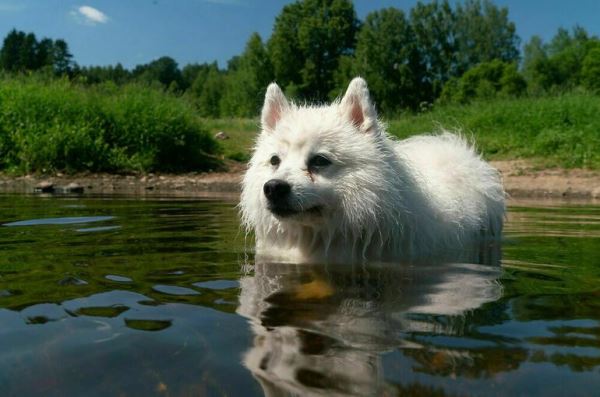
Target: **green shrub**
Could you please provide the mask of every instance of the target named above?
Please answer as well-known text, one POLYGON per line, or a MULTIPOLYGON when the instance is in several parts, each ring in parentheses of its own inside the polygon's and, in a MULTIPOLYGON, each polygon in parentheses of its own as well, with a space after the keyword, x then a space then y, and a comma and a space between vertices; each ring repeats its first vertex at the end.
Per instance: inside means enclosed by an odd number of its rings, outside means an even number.
POLYGON ((32 77, 0 79, 0 167, 22 172, 60 170, 69 172, 80 171, 108 171, 113 172, 146 171, 178 171, 211 169, 218 165, 214 155, 219 152, 219 147, 202 126, 201 122, 188 103, 160 90, 140 85, 116 86, 112 83, 87 89, 65 80, 43 82, 32 77))
POLYGON ((600 47, 590 50, 583 61, 582 68, 582 79, 585 87, 590 90, 597 92, 600 92, 600 47))
POLYGON ((518 97, 524 93, 526 89, 526 83, 524 79, 518 72, 515 64, 506 63, 499 60, 482 63, 467 71, 463 76, 458 79, 451 79, 444 87, 441 94, 440 101, 447 103, 453 102, 458 103, 467 103, 474 100, 481 99, 488 99, 500 96, 518 97))

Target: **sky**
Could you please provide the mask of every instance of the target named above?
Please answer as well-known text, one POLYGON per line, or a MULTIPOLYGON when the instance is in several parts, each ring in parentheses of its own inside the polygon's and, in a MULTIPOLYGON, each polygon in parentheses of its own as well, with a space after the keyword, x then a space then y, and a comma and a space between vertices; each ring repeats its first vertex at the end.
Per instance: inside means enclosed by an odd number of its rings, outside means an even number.
MULTIPOLYGON (((38 38, 46 37, 66 40, 76 62, 81 65, 113 65, 119 62, 128 68, 151 61, 165 55, 172 57, 181 65, 217 61, 224 68, 228 59, 242 52, 246 42, 252 32, 257 32, 266 40, 270 36, 275 18, 289 1, 280 0, 27 0, 0 0, 0 37, 4 37, 13 28, 28 32, 34 32, 38 38)), ((560 26, 570 28, 579 23, 590 33, 600 36, 600 0, 495 0, 496 5, 509 7, 509 17, 516 25, 518 34, 524 44, 534 33, 548 41, 560 26)), ((356 0, 354 4, 359 18, 363 19, 369 12, 391 6, 408 11, 418 0, 356 0)))

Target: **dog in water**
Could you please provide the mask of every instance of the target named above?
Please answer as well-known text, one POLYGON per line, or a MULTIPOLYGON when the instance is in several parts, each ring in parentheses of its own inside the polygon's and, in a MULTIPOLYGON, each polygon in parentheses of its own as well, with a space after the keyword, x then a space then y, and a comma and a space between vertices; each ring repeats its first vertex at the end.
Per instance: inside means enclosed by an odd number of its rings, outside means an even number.
POLYGON ((255 231, 257 255, 275 260, 297 262, 357 262, 365 260, 392 261, 447 256, 448 252, 475 252, 482 242, 500 239, 505 212, 505 195, 498 172, 483 160, 461 136, 446 132, 436 135, 422 135, 399 141, 392 139, 386 132, 384 124, 379 121, 365 81, 361 78, 354 78, 342 99, 325 106, 298 105, 287 100, 278 85, 273 82, 267 89, 261 117, 262 129, 244 179, 240 205, 243 222, 247 229, 255 231))

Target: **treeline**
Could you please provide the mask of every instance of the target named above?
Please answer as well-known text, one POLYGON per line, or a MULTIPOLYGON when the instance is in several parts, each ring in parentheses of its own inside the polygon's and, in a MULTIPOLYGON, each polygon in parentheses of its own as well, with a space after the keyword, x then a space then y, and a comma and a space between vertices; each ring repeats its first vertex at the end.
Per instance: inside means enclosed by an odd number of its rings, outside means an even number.
POLYGON ((427 109, 436 101, 464 103, 474 99, 499 96, 544 95, 580 87, 593 91, 600 89, 600 40, 577 26, 571 32, 561 28, 549 43, 543 43, 539 37, 534 37, 526 44, 522 56, 515 25, 509 18, 507 8, 497 6, 489 0, 470 0, 452 5, 446 0, 418 3, 407 13, 393 7, 372 12, 362 21, 358 19, 352 2, 348 0, 305 0, 286 5, 275 19, 272 35, 265 43, 257 33, 251 35, 242 54, 232 58, 223 70, 215 63, 185 65, 182 69, 171 57, 164 57, 129 70, 120 65, 80 67, 72 60, 65 41, 44 39, 37 43, 34 35, 13 31, 5 39, 0 58, 2 68, 10 72, 49 70, 54 75, 65 75, 77 83, 88 85, 111 82, 121 85, 136 81, 154 85, 188 99, 203 117, 255 116, 261 104, 264 90, 270 81, 277 81, 289 95, 300 100, 323 101, 334 98, 340 94, 353 76, 360 75, 366 78, 379 108, 385 113, 392 114, 409 109, 415 111, 427 109), (64 51, 50 50, 51 56, 42 56, 49 41, 64 51))
POLYGON ((62 75, 72 73, 74 65, 73 57, 69 50, 66 42, 62 39, 54 40, 48 38, 44 38, 38 41, 34 33, 27 33, 12 29, 5 38, 0 53, 0 68, 5 71, 10 72, 18 72, 43 70, 56 75, 62 75))

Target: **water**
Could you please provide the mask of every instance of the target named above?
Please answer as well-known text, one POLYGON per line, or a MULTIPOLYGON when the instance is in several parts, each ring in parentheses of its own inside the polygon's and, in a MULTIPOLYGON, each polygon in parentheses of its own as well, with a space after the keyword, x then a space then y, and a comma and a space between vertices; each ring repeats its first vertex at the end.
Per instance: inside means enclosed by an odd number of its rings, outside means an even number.
POLYGON ((122 198, 51 198, 3 195, 0 199, 0 327, 0 396, 212 395, 458 395, 597 395, 600 388, 600 206, 544 203, 511 206, 501 266, 469 264, 433 264, 417 266, 327 266, 253 265, 252 241, 240 231, 234 202, 211 200, 142 200, 122 198))

